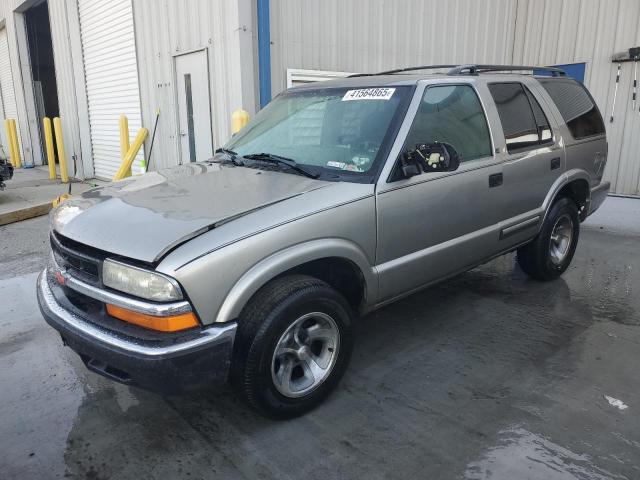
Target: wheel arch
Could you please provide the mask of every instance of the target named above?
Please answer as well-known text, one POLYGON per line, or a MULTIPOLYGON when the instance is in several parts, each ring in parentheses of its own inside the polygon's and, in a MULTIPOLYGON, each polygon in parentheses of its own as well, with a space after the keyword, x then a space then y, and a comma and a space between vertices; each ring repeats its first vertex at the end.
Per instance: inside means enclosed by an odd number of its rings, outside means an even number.
POLYGON ((248 270, 234 285, 226 296, 215 318, 215 323, 231 321, 239 317, 244 307, 259 289, 275 278, 291 273, 311 275, 324 281, 341 291, 356 311, 376 299, 378 282, 374 270, 363 251, 355 243, 342 239, 331 238, 315 240, 292 246, 266 257, 248 270))
POLYGON ((587 217, 589 210, 590 196, 591 192, 590 187, 590 178, 588 174, 582 170, 575 169, 568 171, 560 177, 559 177, 550 190, 544 202, 544 215, 543 222, 547 216, 551 207, 556 200, 560 198, 569 198, 575 202, 578 208, 581 222, 587 217))

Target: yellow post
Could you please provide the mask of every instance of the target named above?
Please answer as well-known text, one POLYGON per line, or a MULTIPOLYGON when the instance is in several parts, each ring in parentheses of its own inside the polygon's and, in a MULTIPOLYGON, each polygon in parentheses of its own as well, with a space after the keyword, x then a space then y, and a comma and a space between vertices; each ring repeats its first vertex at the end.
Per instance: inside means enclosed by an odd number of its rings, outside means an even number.
POLYGON ((130 170, 133 162, 137 154, 144 142, 148 134, 148 129, 144 128, 141 128, 135 138, 133 143, 130 148, 126 154, 120 167, 113 179, 114 181, 119 180, 125 178, 126 172, 130 170))
POLYGON ((9 152, 10 162, 15 168, 16 164, 15 155, 13 147, 11 124, 11 119, 6 119, 4 123, 5 123, 5 127, 8 146, 9 152))
POLYGON ((15 119, 6 119, 7 134, 9 143, 11 162, 15 168, 21 168, 21 161, 19 147, 18 143, 16 126, 15 119))
POLYGON ((69 181, 67 166, 67 161, 65 148, 62 129, 61 121, 59 117, 54 117, 53 122, 58 154, 58 159, 60 167, 60 171, 61 179, 63 183, 68 183, 69 181))
MULTIPOLYGON (((119 121, 120 135, 121 162, 124 159, 130 147, 129 130, 128 123, 128 119, 126 115, 122 114, 119 121)), ((125 177, 131 176, 131 168, 126 172, 125 177)))
POLYGON ((55 155, 53 139, 52 126, 51 119, 48 117, 43 117, 43 124, 45 139, 46 151, 48 164, 49 174, 49 178, 54 181, 56 178, 55 155))
POLYGON ((243 128, 248 123, 250 118, 249 113, 241 109, 232 112, 232 134, 235 134, 243 128))

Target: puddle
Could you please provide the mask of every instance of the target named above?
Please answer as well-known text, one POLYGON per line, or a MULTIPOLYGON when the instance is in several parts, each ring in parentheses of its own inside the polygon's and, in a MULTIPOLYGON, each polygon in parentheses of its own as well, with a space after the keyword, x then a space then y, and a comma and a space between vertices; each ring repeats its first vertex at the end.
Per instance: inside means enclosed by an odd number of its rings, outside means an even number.
POLYGON ((500 432, 499 444, 486 452, 483 458, 468 465, 464 475, 467 480, 491 479, 500 480, 526 479, 531 480, 594 480, 623 479, 627 477, 613 474, 597 467, 589 456, 575 453, 570 450, 555 443, 544 437, 531 432, 521 427, 511 427, 500 432))

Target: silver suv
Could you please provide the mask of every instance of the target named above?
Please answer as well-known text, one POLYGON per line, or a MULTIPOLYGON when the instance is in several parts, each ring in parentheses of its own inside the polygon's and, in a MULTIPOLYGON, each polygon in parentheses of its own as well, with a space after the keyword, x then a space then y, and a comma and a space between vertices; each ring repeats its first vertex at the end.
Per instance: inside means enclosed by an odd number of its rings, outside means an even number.
POLYGON ((359 316, 515 249, 518 263, 527 274, 540 281, 554 280, 566 270, 576 249, 581 222, 604 201, 610 184, 601 180, 608 153, 604 125, 595 103, 585 87, 552 68, 530 72, 534 67, 464 65, 440 74, 409 73, 430 66, 305 85, 283 92, 211 159, 120 181, 65 202, 52 213, 52 258, 38 281, 38 300, 44 317, 90 369, 117 381, 163 392, 185 391, 228 379, 249 404, 265 414, 281 418, 301 414, 321 402, 336 385, 347 367, 353 344, 353 324, 359 316))

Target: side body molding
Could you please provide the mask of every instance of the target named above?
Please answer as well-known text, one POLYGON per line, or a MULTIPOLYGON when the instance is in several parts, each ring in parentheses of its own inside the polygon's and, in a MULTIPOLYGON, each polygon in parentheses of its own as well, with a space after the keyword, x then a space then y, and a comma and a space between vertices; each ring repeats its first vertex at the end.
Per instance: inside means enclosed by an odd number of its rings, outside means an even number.
POLYGON ((215 322, 227 322, 237 318, 248 301, 258 290, 270 280, 282 273, 301 264, 320 259, 336 257, 350 261, 358 267, 362 274, 365 285, 366 304, 375 303, 378 293, 378 281, 376 272, 372 267, 363 251, 353 242, 338 238, 327 238, 314 240, 298 244, 277 252, 262 260, 247 271, 235 284, 229 292, 218 311, 215 322))

